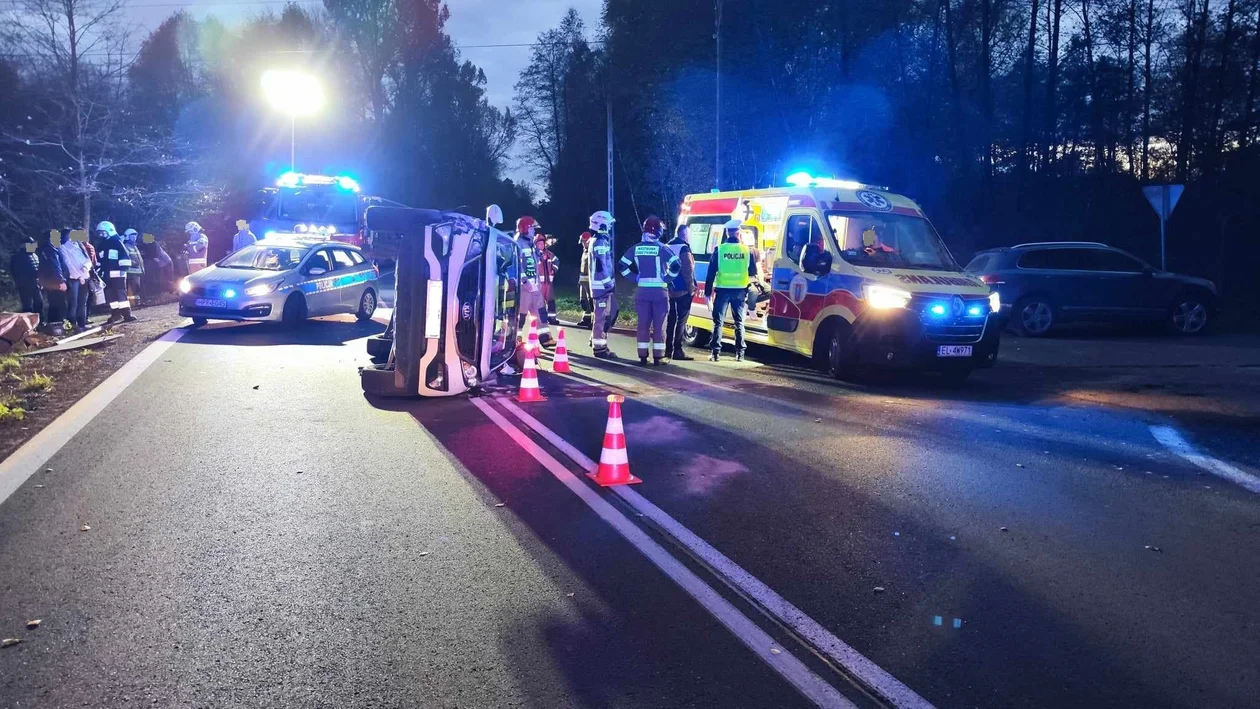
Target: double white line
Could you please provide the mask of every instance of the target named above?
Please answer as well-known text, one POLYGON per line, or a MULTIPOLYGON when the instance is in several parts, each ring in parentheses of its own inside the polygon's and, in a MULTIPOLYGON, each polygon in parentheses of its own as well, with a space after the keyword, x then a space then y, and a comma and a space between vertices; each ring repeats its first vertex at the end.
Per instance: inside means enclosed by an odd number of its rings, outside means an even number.
MULTIPOLYGON (((856 706, 774 640, 756 624, 617 509, 607 499, 553 457, 484 399, 472 399, 472 403, 621 535, 703 607, 763 661, 819 707, 852 707, 856 706)), ((757 604, 763 611, 795 633, 819 653, 880 700, 899 709, 931 709, 931 704, 837 637, 741 567, 629 487, 621 486, 611 488, 622 500, 702 561, 724 582, 757 604)), ((585 471, 595 471, 596 463, 506 398, 496 398, 497 403, 585 471)))

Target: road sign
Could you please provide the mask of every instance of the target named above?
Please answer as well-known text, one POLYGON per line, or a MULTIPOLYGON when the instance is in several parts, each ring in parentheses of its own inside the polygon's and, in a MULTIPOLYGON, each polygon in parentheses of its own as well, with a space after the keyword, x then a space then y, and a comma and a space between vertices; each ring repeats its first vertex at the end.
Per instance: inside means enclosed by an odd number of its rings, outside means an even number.
POLYGON ((1184 185, 1153 185, 1142 188, 1144 194, 1160 218, 1161 252, 1161 269, 1166 270, 1165 228, 1166 222, 1171 214, 1184 190, 1184 185))

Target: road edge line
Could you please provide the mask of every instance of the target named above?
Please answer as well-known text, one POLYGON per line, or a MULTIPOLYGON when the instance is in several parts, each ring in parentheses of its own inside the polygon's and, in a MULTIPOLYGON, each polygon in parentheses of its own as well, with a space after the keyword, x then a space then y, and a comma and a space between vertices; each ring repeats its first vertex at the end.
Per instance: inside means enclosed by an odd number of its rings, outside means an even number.
MULTIPOLYGON (((662 528, 683 546, 708 565, 728 583, 745 594, 772 616, 797 634, 882 699, 901 709, 930 709, 934 706, 895 677, 840 639, 779 594, 627 485, 612 488, 626 503, 662 528)), ((508 399, 500 399, 501 403, 523 423, 584 469, 592 472, 597 467, 595 462, 508 399)))
POLYGON ((181 327, 169 330, 134 356, 0 463, 0 503, 4 502, 32 475, 59 451, 135 380, 161 355, 189 331, 181 327))
POLYGON ((834 687, 811 670, 799 659, 776 642, 762 629, 606 500, 515 426, 483 399, 473 398, 471 402, 518 445, 575 494, 603 520, 705 609, 758 657, 817 706, 856 709, 856 705, 846 698, 834 687))
POLYGON ((1185 439, 1175 427, 1164 425, 1150 425, 1149 429, 1154 438, 1168 450, 1198 467, 1238 485, 1251 492, 1260 494, 1260 478, 1245 472, 1231 464, 1201 452, 1185 439))

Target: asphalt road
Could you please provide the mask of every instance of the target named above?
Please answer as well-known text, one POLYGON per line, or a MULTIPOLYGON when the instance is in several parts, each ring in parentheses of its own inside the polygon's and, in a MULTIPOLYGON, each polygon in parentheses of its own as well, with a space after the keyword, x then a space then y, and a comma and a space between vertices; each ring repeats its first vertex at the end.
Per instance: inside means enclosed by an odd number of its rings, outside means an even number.
MULTIPOLYGON (((614 494, 597 494, 774 641, 773 649, 750 648, 546 466, 548 457, 574 474, 582 471, 556 441, 598 459, 610 392, 625 394, 626 439, 639 495, 928 702, 940 707, 1252 707, 1260 693, 1260 496, 1193 465, 1155 440, 1150 425, 1179 425, 1165 413, 1072 396, 1102 385, 1024 386, 1031 363, 1019 360, 953 388, 929 380, 840 384, 813 375, 794 358, 754 351, 759 361, 675 364, 657 371, 582 357, 585 333, 571 332, 575 375, 541 375, 548 401, 525 407, 552 437, 526 429, 494 391, 476 401, 368 401, 361 395, 354 367, 366 362, 362 340, 381 326, 322 320, 296 335, 260 326, 218 326, 186 334, 0 507, 0 635, 24 640, 0 651, 0 706, 273 706, 784 707, 810 704, 772 665, 790 657, 861 707, 876 703, 848 679, 853 674, 766 615, 763 603, 614 494), (485 410, 514 429, 515 441, 485 410)), ((1245 447, 1246 427, 1204 420, 1223 444, 1203 451, 1220 455, 1245 447)), ((629 338, 613 337, 614 350, 630 353, 629 338)))

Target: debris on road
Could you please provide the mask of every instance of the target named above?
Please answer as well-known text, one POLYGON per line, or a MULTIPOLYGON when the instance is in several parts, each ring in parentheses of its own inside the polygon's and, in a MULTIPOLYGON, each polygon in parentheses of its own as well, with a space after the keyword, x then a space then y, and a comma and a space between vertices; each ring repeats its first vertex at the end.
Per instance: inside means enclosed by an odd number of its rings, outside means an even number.
POLYGON ((431 552, 427 551, 423 551, 418 553, 418 555, 422 557, 428 556, 431 552))
POLYGON ((296 474, 300 475, 304 473, 304 471, 300 470, 295 472, 297 473, 296 474))
POLYGON ((955 541, 956 539, 956 535, 950 535, 949 539, 952 541, 955 541))
POLYGON ((773 647, 770 650, 771 654, 776 655, 777 655, 781 654, 781 650, 777 648, 773 647))
POLYGON ((1021 463, 1017 463, 1014 465, 1018 468, 1022 468, 1026 467, 1021 463))
POLYGON ((46 486, 42 484, 36 484, 34 487, 38 489, 39 488, 43 488, 46 486))
POLYGON ((26 626, 28 629, 32 629, 37 628, 42 624, 42 619, 35 619, 27 621, 26 626))
POLYGON ((506 503, 504 502, 499 502, 494 505, 494 507, 499 508, 505 507, 506 503))
POLYGON ((258 390, 260 387, 260 385, 255 385, 251 388, 254 390, 258 390))
POLYGON ((873 589, 875 593, 882 593, 886 590, 885 587, 881 586, 877 586, 873 589))
POLYGON ((87 524, 83 524, 81 527, 81 531, 83 532, 90 531, 91 527, 87 524))
POLYGON ((571 592, 566 594, 567 597, 571 598, 575 596, 575 592, 571 592))
POLYGON ((1004 526, 1002 526, 998 529, 1003 532, 1007 532, 1009 531, 1008 527, 1004 526))
POLYGON ((53 472, 53 469, 51 468, 46 468, 44 472, 49 473, 53 472))
POLYGON ((822 419, 821 418, 817 418, 813 421, 816 423, 821 423, 822 421, 822 419))
POLYGON ((2 640, 0 640, 0 647, 8 647, 16 645, 20 643, 22 639, 16 638, 5 638, 2 640))
POLYGON ((893 534, 893 536, 898 537, 900 536, 900 532, 898 531, 894 531, 893 534))
POLYGON ((1150 545, 1146 545, 1144 549, 1149 550, 1155 552, 1162 552, 1162 548, 1156 546, 1150 545))

